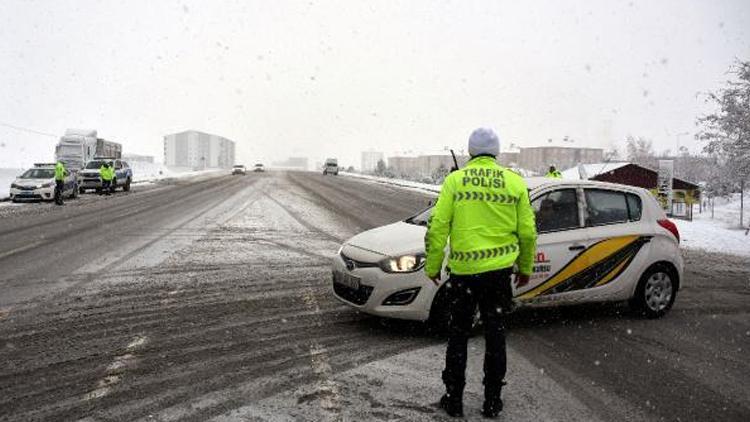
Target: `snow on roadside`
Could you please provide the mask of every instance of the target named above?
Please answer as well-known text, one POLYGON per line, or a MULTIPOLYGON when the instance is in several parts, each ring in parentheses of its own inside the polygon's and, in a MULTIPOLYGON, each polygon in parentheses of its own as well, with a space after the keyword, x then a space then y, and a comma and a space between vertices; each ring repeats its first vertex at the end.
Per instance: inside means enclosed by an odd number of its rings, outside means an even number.
POLYGON ((160 163, 139 162, 135 161, 129 163, 133 172, 133 182, 138 184, 143 183, 166 179, 190 177, 216 173, 225 173, 229 171, 225 169, 210 169, 194 171, 185 169, 187 170, 180 171, 180 169, 170 168, 160 163))
POLYGON ((366 180, 375 183, 385 184, 411 190, 417 191, 435 196, 440 192, 441 185, 438 185, 422 183, 399 179, 395 179, 355 173, 339 172, 340 175, 366 180))
POLYGON ((714 214, 712 219, 710 207, 699 214, 696 206, 692 221, 674 219, 681 236, 681 246, 690 249, 700 249, 713 252, 717 252, 741 256, 750 256, 750 235, 746 235, 747 228, 750 223, 750 204, 746 203, 744 215, 745 230, 739 227, 740 200, 738 193, 729 198, 719 198, 715 199, 714 214))
POLYGON ((15 180, 16 177, 23 173, 23 169, 5 168, 0 168, 0 200, 8 197, 11 183, 15 180))

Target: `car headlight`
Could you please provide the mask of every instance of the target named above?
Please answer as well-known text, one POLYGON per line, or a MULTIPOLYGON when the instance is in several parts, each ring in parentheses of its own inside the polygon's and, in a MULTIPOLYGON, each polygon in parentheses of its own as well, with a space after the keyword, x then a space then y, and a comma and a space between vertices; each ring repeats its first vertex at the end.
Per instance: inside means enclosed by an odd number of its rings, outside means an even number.
POLYGON ((390 273, 404 273, 417 271, 423 268, 425 264, 425 256, 420 254, 414 255, 405 255, 397 257, 388 258, 380 262, 380 268, 384 271, 390 273))
POLYGON ((12 183, 11 186, 11 188, 17 189, 21 189, 22 187, 22 186, 15 183, 12 183))

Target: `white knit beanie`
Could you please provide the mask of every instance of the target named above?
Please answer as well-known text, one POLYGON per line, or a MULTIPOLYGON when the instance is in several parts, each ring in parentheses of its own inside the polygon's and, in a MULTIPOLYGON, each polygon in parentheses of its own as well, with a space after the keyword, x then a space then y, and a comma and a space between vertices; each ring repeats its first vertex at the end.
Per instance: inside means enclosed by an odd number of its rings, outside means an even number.
POLYGON ((488 128, 478 128, 471 133, 469 140, 468 149, 470 156, 485 155, 491 155, 496 157, 499 153, 500 145, 499 138, 493 130, 488 128))

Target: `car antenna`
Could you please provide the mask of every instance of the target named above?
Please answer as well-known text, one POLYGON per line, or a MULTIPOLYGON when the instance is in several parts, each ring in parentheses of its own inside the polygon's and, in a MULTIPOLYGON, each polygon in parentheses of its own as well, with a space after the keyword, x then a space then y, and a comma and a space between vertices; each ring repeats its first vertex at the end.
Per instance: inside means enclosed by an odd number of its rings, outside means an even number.
POLYGON ((459 168, 456 156, 453 149, 450 149, 450 153, 451 153, 454 164, 450 171, 451 173, 455 171, 459 170, 459 168))

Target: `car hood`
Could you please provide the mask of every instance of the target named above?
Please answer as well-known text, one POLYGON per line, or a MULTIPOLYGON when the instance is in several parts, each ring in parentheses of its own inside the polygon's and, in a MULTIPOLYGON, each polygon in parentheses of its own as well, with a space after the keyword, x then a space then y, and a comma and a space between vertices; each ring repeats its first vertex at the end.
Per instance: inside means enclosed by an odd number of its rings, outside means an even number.
POLYGON ((349 239, 346 244, 383 255, 388 256, 397 256, 412 253, 424 253, 424 238, 426 231, 426 227, 402 222, 397 222, 392 224, 380 227, 363 232, 349 239))
POLYGON ((53 180, 55 179, 25 179, 19 178, 14 181, 15 184, 26 187, 35 187, 39 185, 47 184, 55 181, 53 180))

